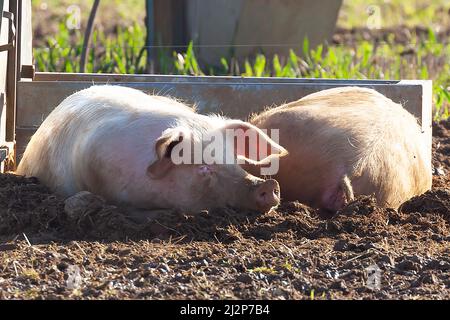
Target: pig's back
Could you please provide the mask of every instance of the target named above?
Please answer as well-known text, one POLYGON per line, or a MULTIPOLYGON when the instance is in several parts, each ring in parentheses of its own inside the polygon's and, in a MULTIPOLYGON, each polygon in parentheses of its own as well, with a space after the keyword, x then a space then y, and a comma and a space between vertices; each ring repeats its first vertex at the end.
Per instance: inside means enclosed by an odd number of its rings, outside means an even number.
POLYGON ((417 120, 399 105, 373 90, 349 87, 325 90, 288 104, 268 111, 253 119, 252 123, 262 128, 280 128, 280 142, 291 154, 281 161, 278 179, 284 194, 293 199, 297 199, 315 205, 319 205, 321 193, 345 175, 349 175, 356 195, 375 193, 380 204, 395 207, 408 198, 426 191, 431 186, 426 147, 417 120))
POLYGON ((17 170, 17 174, 37 177, 53 190, 65 195, 70 195, 82 190, 88 190, 87 184, 104 185, 104 180, 99 175, 111 174, 120 183, 125 184, 126 175, 134 174, 130 169, 137 170, 137 165, 144 166, 155 159, 153 149, 155 139, 179 117, 187 117, 193 114, 193 110, 186 106, 171 99, 155 96, 149 96, 137 90, 115 86, 94 86, 70 96, 57 107, 42 124, 30 141, 17 170))

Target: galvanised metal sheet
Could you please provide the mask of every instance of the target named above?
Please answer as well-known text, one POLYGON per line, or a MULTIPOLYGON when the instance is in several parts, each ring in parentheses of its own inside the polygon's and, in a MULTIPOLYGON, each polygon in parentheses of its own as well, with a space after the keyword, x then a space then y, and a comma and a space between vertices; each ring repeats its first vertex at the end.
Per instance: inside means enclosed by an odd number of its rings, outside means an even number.
POLYGON ((184 82, 193 83, 238 83, 242 84, 259 83, 284 83, 307 84, 343 84, 341 83, 358 85, 379 84, 399 84, 400 80, 351 80, 315 78, 288 78, 266 77, 249 77, 227 76, 196 76, 174 75, 155 75, 141 74, 137 75, 117 74, 69 73, 43 72, 36 72, 34 81, 77 81, 113 83, 120 82, 157 82, 180 83, 184 82))
POLYGON ((265 108, 297 100, 313 92, 340 86, 360 86, 374 89, 390 98, 394 101, 400 103, 420 121, 424 134, 424 138, 430 146, 430 162, 431 160, 432 89, 431 81, 389 81, 357 80, 295 79, 220 77, 185 77, 161 76, 67 75, 61 75, 62 80, 55 75, 47 74, 40 74, 35 78, 46 81, 18 82, 16 135, 18 156, 24 148, 29 138, 47 116, 62 100, 75 92, 89 87, 95 84, 103 84, 107 81, 111 84, 126 86, 142 90, 150 94, 156 94, 168 96, 180 99, 189 104, 195 104, 200 113, 219 113, 232 118, 246 119, 250 114, 261 111, 265 108), (115 77, 119 82, 111 81, 110 77, 115 77), (79 81, 90 78, 92 81, 79 81))
MULTIPOLYGON (((184 77, 178 82, 161 82, 157 81, 137 82, 114 82, 114 84, 136 88, 151 94, 156 94, 174 97, 182 100, 189 104, 196 104, 200 113, 222 113, 229 117, 245 119, 251 113, 260 111, 269 106, 278 105, 299 99, 308 94, 337 86, 362 86, 372 88, 387 96, 396 102, 401 103, 427 127, 432 118, 425 116, 431 113, 431 101, 422 100, 424 93, 431 88, 431 82, 423 81, 415 82, 405 81, 394 83, 390 83, 371 81, 358 81, 334 80, 309 81, 292 79, 288 82, 281 79, 275 80, 254 78, 250 79, 232 78, 218 78, 208 82, 209 79, 184 77), (423 105, 425 101, 428 105, 423 105)), ((17 126, 38 126, 53 109, 65 98, 75 92, 103 82, 71 81, 35 81, 31 82, 19 82, 17 101, 18 105, 17 126)))

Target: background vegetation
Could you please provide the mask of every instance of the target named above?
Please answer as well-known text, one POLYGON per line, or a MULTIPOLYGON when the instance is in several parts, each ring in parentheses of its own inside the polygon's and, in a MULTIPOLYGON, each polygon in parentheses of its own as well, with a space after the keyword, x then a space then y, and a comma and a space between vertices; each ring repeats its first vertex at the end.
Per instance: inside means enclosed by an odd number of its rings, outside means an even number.
MULTIPOLYGON (((191 45, 181 52, 171 52, 158 55, 162 73, 198 75, 226 75, 292 77, 305 77, 350 79, 434 79, 434 95, 435 119, 448 118, 450 102, 450 0, 419 0, 413 1, 391 0, 345 0, 338 21, 338 27, 331 43, 310 49, 309 42, 305 40, 301 52, 292 51, 286 60, 276 56, 270 59, 261 54, 248 59, 244 65, 238 65, 235 61, 222 59, 219 67, 201 69, 195 57, 195 48, 191 45), (371 27, 378 22, 381 29, 371 27)), ((115 0, 102 0, 93 36, 87 72, 108 73, 145 73, 146 52, 143 48, 145 44, 144 12, 144 0, 123 1, 115 0)), ((78 72, 84 28, 92 1, 88 0, 33 0, 35 58, 38 71, 78 72), (71 30, 67 29, 68 7, 75 2, 81 11, 81 30, 71 30)))

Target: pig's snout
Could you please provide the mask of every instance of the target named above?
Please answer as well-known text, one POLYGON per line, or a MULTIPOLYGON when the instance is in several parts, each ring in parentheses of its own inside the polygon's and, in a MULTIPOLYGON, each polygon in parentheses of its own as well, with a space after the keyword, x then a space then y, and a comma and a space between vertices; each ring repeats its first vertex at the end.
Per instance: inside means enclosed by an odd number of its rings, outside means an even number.
POLYGON ((275 180, 271 179, 263 182, 258 186, 255 192, 256 200, 257 205, 259 209, 265 212, 270 211, 274 207, 278 206, 280 202, 280 188, 278 182, 275 180))

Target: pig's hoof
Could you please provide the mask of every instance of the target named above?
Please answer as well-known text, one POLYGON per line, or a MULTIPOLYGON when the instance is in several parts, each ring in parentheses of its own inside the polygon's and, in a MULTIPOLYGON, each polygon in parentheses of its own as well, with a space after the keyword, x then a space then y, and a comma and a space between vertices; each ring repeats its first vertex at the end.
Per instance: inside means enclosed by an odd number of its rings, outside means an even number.
POLYGON ((91 193, 86 191, 82 191, 69 198, 65 200, 65 206, 64 208, 65 212, 69 218, 74 220, 78 219, 87 213, 101 209, 105 205, 105 201, 100 197, 91 193))

